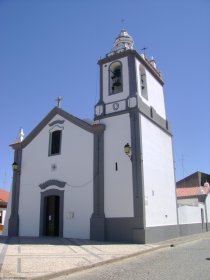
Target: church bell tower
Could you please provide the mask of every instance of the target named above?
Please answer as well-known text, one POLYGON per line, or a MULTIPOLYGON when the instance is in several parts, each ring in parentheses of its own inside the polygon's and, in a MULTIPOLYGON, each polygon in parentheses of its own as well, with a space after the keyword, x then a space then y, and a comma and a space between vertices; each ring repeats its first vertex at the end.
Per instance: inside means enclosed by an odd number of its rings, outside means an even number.
POLYGON ((123 29, 115 40, 113 49, 102 59, 98 63, 100 67, 100 98, 95 107, 95 123, 101 123, 105 125, 104 138, 104 166, 103 170, 104 186, 104 209, 105 224, 104 228, 106 240, 146 243, 164 239, 164 235, 170 238, 178 235, 174 169, 173 162, 172 137, 168 121, 166 117, 163 87, 164 83, 161 75, 157 68, 153 58, 149 59, 144 55, 133 49, 134 41, 127 31, 123 29))

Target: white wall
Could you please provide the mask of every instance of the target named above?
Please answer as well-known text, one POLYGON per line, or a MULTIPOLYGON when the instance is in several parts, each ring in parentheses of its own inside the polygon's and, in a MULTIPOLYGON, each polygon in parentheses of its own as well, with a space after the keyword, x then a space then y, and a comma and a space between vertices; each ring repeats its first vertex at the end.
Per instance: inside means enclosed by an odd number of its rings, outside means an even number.
POLYGON ((6 214, 6 209, 4 208, 0 208, 0 211, 2 211, 2 221, 1 225, 4 225, 6 214))
POLYGON ((162 118, 166 119, 165 105, 163 89, 162 85, 161 85, 147 69, 145 69, 146 73, 147 86, 148 96, 148 100, 143 97, 142 97, 141 93, 140 70, 140 63, 137 58, 135 59, 136 63, 137 82, 138 92, 139 96, 142 98, 143 102, 147 104, 148 106, 152 106, 156 111, 162 118))
POLYGON ((8 234, 8 223, 11 213, 11 206, 12 194, 12 190, 10 190, 10 192, 7 206, 5 218, 4 222, 4 226, 3 235, 7 236, 8 234))
POLYGON ((189 206, 187 205, 178 207, 179 223, 182 224, 189 224, 200 223, 202 222, 201 217, 201 209, 203 209, 204 218, 204 222, 206 222, 205 211, 204 205, 201 203, 199 203, 198 206, 189 206))
POLYGON ((107 218, 112 217, 133 217, 134 213, 133 208, 133 199, 132 176, 132 165, 130 159, 125 155, 124 150, 124 146, 127 142, 131 143, 130 136, 130 119, 129 114, 124 114, 118 116, 107 118, 102 121, 106 126, 104 137, 105 146, 104 159, 104 172, 105 184, 104 188, 105 200, 105 215, 107 218), (118 168, 117 172, 115 169, 115 165, 117 162, 118 168))
POLYGON ((123 91, 117 94, 115 94, 109 95, 109 66, 113 61, 109 63, 107 63, 104 65, 103 66, 103 100, 105 103, 109 103, 124 99, 128 97, 129 93, 128 73, 128 66, 127 57, 124 57, 115 61, 121 61, 122 63, 122 69, 123 87, 123 91), (106 67, 104 66, 106 65, 106 67))
POLYGON ((209 192, 206 199, 206 205, 207 213, 208 223, 210 223, 210 192, 209 192))
MULTIPOLYGON (((19 214, 20 216, 20 236, 39 236, 40 203, 41 191, 38 185, 49 180, 54 179, 67 182, 68 185, 65 186, 64 217, 64 237, 70 237, 89 238, 90 232, 89 224, 93 209, 93 134, 86 131, 66 120, 63 125, 61 151, 61 155, 48 156, 49 136, 49 132, 52 128, 47 125, 28 146, 23 149, 20 192, 19 214), (74 219, 69 218, 69 212, 74 212, 74 219), (58 167, 52 171, 52 163, 58 167)), ((51 121, 64 119, 57 114, 51 121)), ((51 188, 50 186, 47 190, 51 188)))
POLYGON ((145 199, 146 223, 147 227, 178 224, 177 223, 176 198, 175 189, 174 168, 173 163, 172 140, 170 136, 142 115, 140 118, 142 130, 142 138, 143 160, 144 179, 145 199))

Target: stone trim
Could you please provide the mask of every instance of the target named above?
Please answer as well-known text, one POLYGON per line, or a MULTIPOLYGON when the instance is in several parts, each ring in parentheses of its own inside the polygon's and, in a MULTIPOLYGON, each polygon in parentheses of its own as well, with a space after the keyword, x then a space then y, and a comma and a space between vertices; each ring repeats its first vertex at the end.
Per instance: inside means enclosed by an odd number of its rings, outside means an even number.
POLYGON ((8 223, 8 236, 18 236, 19 234, 19 212, 18 214, 19 209, 19 205, 20 185, 20 181, 21 167, 22 155, 22 151, 21 149, 17 149, 16 151, 15 149, 14 160, 18 165, 18 169, 17 171, 13 171, 13 183, 12 188, 11 207, 11 214, 8 223))
POLYGON ((180 233, 179 232, 179 225, 167 225, 163 226, 145 227, 145 243, 150 243, 162 241, 174 238, 179 237, 180 233))
POLYGON ((64 120, 56 120, 48 124, 50 127, 56 124, 62 124, 66 121, 64 120))
MULTIPOLYGON (((139 108, 137 109, 139 112, 140 113, 148 119, 154 124, 156 125, 166 133, 171 136, 172 136, 172 134, 170 126, 168 121, 163 118, 151 107, 146 104, 139 98, 138 100, 139 104, 139 108)), ((107 118, 123 114, 130 113, 135 108, 130 108, 126 105, 127 108, 125 110, 108 114, 103 114, 100 116, 95 116, 94 120, 99 120, 105 118, 107 118)))
POLYGON ((165 119, 160 116, 154 109, 152 106, 149 106, 142 101, 140 97, 138 101, 139 103, 139 112, 151 121, 168 134, 171 135, 172 135, 171 130, 169 124, 169 122, 165 119))
POLYGON ((134 217, 139 219, 139 227, 144 229, 145 225, 145 219, 146 221, 145 215, 144 194, 144 178, 143 168, 142 149, 141 132, 139 116, 138 110, 133 109, 130 113, 130 122, 131 136, 132 158, 132 162, 131 160, 132 166, 133 193, 134 213, 134 217))
POLYGON ((164 82, 161 75, 160 74, 146 59, 142 58, 140 54, 135 50, 126 50, 120 53, 117 53, 113 55, 109 56, 99 60, 98 63, 99 65, 104 64, 110 62, 114 60, 117 60, 129 55, 129 54, 138 59, 145 67, 156 79, 161 85, 164 85, 164 82))
POLYGON ((124 85, 123 87, 124 82, 123 75, 123 65, 121 61, 119 60, 115 60, 111 63, 110 64, 108 68, 108 92, 109 96, 117 94, 123 92, 123 89, 124 85), (110 75, 111 69, 110 71, 111 66, 115 63, 119 63, 121 68, 121 76, 122 86, 122 90, 116 93, 112 93, 111 90, 111 73, 110 75))
POLYGON ((132 55, 130 54, 129 53, 127 58, 128 60, 128 65, 129 81, 129 96, 132 97, 136 96, 137 90, 137 81, 136 68, 135 57, 132 55))
POLYGON ((98 127, 98 130, 96 134, 95 132, 94 139, 94 154, 93 171, 94 169, 93 175, 94 179, 93 186, 93 213, 91 217, 90 224, 90 239, 93 240, 104 240, 105 237, 104 232, 105 226, 104 221, 105 223, 104 204, 104 135, 105 125, 98 127))
POLYGON ((91 125, 84 121, 79 119, 68 113, 57 107, 54 107, 48 114, 34 129, 22 142, 9 145, 14 149, 18 149, 22 148, 22 149, 26 147, 40 132, 49 122, 54 116, 58 114, 67 120, 79 127, 91 133, 95 133, 95 126, 93 125, 91 125))
POLYGON ((49 131, 49 137, 48 152, 48 156, 50 157, 54 156, 61 155, 62 145, 63 132, 61 131, 65 128, 59 127, 59 129, 56 129, 60 131, 60 142, 59 149, 59 153, 56 153, 52 154, 51 152, 52 146, 52 139, 53 135, 52 135, 54 131, 53 132, 49 131))
POLYGON ((52 179, 53 180, 49 180, 39 185, 40 189, 43 190, 50 186, 56 186, 60 188, 64 188, 66 183, 66 182, 61 181, 52 179))
MULTIPOLYGON (((181 224, 179 225, 180 229, 180 236, 184 236, 193 234, 205 232, 207 231, 206 227, 202 228, 202 223, 196 223, 192 224, 181 224)), ((204 224, 206 224, 205 222, 204 224)))
POLYGON ((105 218, 106 231, 105 229, 106 235, 106 241, 111 241, 131 243, 136 243, 140 244, 151 243, 157 242, 169 239, 179 237, 179 226, 177 225, 157 226, 153 227, 149 227, 143 228, 139 227, 139 219, 130 217, 130 218, 123 217, 121 218, 105 218))

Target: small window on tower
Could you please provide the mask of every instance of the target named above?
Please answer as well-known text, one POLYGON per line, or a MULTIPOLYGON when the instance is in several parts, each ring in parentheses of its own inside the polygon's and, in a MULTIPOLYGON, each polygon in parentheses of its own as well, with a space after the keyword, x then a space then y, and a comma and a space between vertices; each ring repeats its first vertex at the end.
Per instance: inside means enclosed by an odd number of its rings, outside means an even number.
POLYGON ((110 94, 115 94, 121 92, 122 92, 123 88, 122 73, 122 66, 121 62, 118 61, 111 64, 109 70, 110 80, 110 94))
POLYGON ((60 154, 61 150, 61 135, 62 131, 60 130, 56 130, 50 133, 50 147, 49 154, 52 155, 60 154))
POLYGON ((144 98, 148 99, 147 83, 146 74, 145 68, 141 65, 140 68, 140 86, 141 94, 144 98))

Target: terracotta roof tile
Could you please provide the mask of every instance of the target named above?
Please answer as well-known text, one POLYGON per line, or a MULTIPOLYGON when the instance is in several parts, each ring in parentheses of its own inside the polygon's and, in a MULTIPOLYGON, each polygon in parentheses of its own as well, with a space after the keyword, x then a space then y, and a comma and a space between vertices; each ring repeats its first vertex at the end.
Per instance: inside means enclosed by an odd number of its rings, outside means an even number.
POLYGON ((9 192, 5 190, 1 189, 0 190, 0 201, 7 202, 8 202, 9 196, 9 192))
POLYGON ((205 195, 210 191, 210 187, 196 186, 194 187, 180 188, 176 188, 176 191, 177 197, 189 197, 194 196, 205 195))

